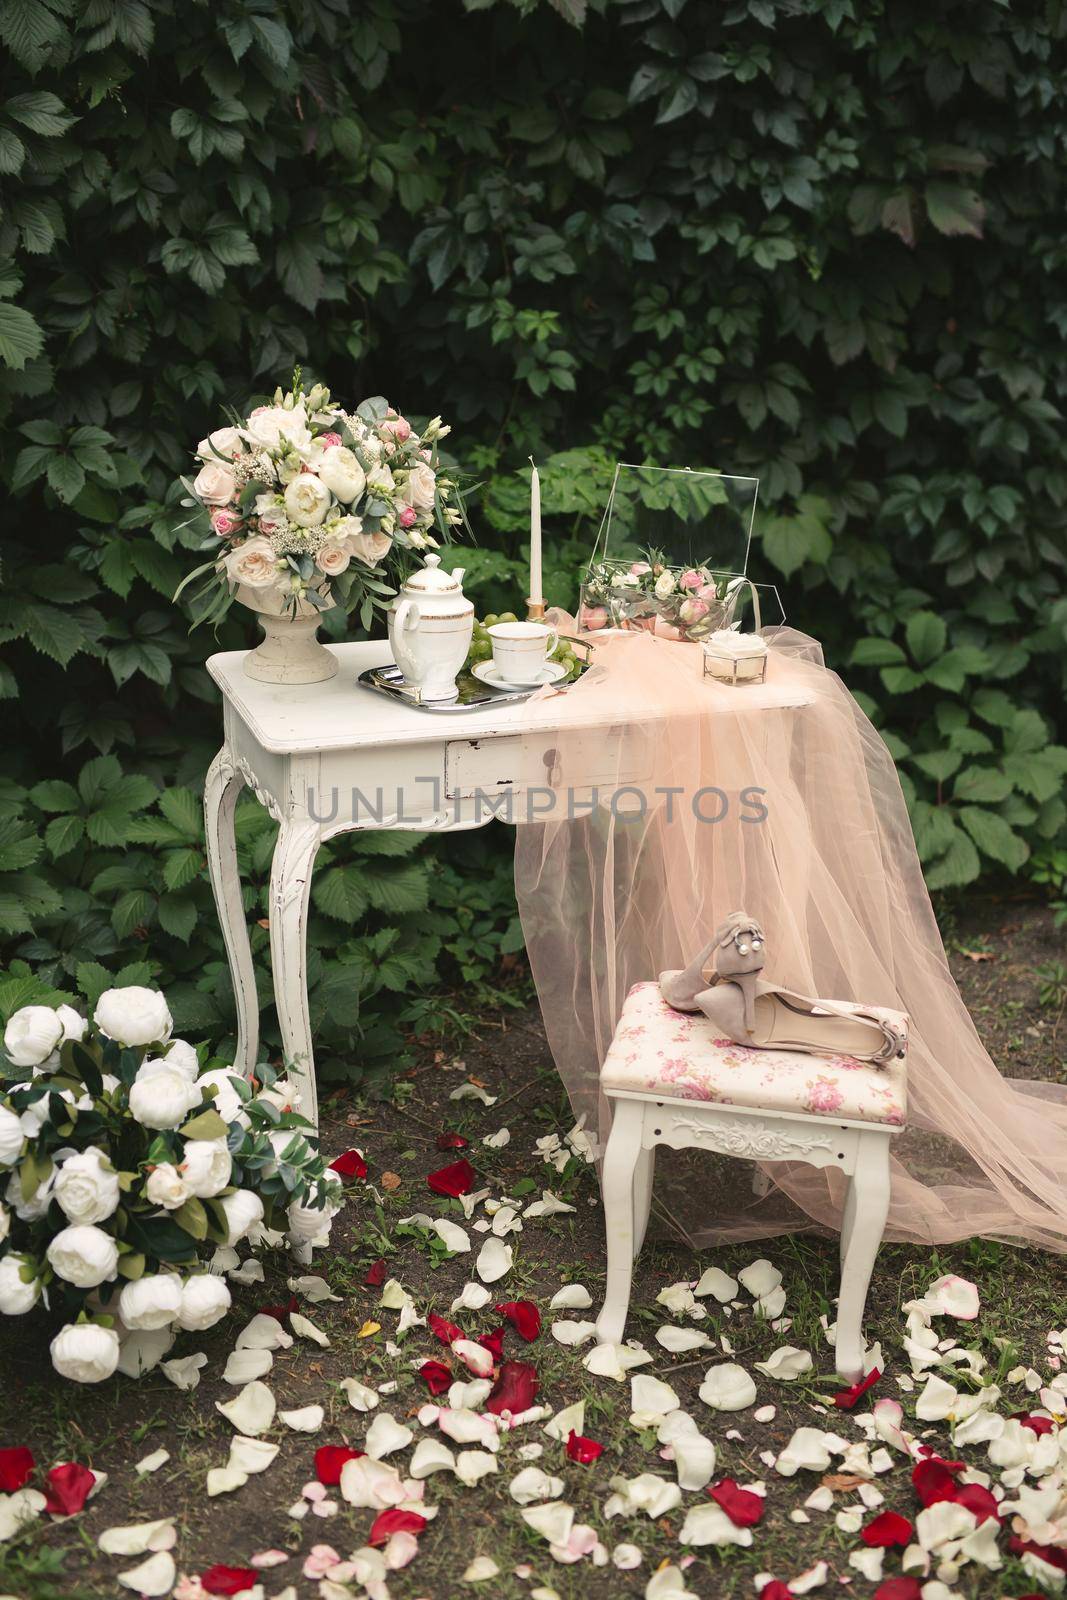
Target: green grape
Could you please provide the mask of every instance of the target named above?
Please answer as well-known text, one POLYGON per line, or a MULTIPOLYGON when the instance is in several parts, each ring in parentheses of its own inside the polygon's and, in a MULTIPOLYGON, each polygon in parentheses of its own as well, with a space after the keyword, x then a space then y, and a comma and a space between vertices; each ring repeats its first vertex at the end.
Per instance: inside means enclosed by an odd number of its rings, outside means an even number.
POLYGON ((489 614, 484 618, 483 626, 487 629, 493 626, 500 620, 496 614, 489 614))
POLYGON ((501 614, 494 620, 503 623, 514 623, 518 621, 516 614, 511 612, 506 612, 501 614))

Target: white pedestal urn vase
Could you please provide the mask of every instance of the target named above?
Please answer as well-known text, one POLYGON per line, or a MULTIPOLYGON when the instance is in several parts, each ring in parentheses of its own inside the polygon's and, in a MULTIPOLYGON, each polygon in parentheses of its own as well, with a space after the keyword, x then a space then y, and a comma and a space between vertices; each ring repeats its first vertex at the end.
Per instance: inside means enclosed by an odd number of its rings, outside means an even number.
MULTIPOLYGON (((262 643, 245 657, 244 674, 259 681, 282 684, 305 684, 326 681, 338 673, 338 660, 316 637, 323 610, 302 599, 297 600, 294 611, 292 599, 275 588, 257 588, 242 584, 236 588, 236 600, 256 613, 265 637, 262 643)), ((323 590, 328 609, 332 608, 328 590, 323 590)))

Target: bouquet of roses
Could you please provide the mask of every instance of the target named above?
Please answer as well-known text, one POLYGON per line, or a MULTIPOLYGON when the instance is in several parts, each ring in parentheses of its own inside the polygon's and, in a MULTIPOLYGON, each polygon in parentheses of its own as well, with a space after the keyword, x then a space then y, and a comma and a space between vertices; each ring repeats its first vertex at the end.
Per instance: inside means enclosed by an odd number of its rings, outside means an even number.
POLYGON ((177 593, 199 578, 206 580, 193 597, 198 621, 217 622, 238 594, 256 609, 298 612, 303 604, 322 611, 337 603, 359 612, 368 627, 375 604, 382 605, 396 592, 387 579, 406 570, 409 553, 438 547, 464 519, 456 483, 441 470, 437 445, 451 430, 435 416, 420 433, 382 397, 367 398, 350 415, 318 384, 305 394, 298 370, 291 389, 213 432, 197 446, 200 471, 180 482, 207 519, 200 548, 212 557, 187 576, 177 593))
POLYGON ((603 560, 591 568, 581 589, 580 626, 586 632, 608 627, 653 631, 665 637, 695 641, 732 625, 740 580, 735 576, 714 573, 706 566, 685 568, 670 565, 660 551, 650 550, 637 560, 603 560))
POLYGON ((97 1001, 91 1026, 69 1005, 28 1005, 11 1015, 3 1037, 6 1065, 0 1062, 0 1315, 25 1315, 41 1300, 64 1324, 51 1342, 52 1364, 62 1376, 81 1382, 100 1382, 118 1369, 135 1376, 165 1356, 178 1329, 204 1330, 226 1315, 231 1298, 222 1274, 239 1266, 235 1246, 245 1239, 278 1244, 285 1233, 304 1261, 326 1236, 341 1199, 341 1184, 324 1163, 289 1083, 264 1066, 255 1085, 223 1067, 202 1071, 195 1047, 174 1037, 166 999, 155 990, 133 986, 105 991, 97 1001))

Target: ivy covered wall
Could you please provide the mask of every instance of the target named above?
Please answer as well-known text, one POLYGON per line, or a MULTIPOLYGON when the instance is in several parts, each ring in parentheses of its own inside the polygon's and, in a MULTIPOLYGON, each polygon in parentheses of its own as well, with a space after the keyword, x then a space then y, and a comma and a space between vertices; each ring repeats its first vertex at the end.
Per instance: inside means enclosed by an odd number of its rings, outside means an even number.
MULTIPOLYGON (((189 563, 169 485, 222 407, 274 387, 298 363, 348 398, 383 391, 412 414, 446 413, 457 460, 476 477, 474 595, 487 611, 514 599, 522 571, 527 455, 543 464, 551 597, 565 601, 593 535, 610 463, 619 457, 759 474, 761 508, 750 570, 781 585, 791 621, 819 636, 876 718, 898 759, 932 887, 1047 866, 1062 826, 1067 561, 1064 7, 980 0, 595 0, 473 0, 220 0, 4 0, 0 133, 0 470, 7 489, 0 616, 9 754, 0 788, 0 906, 9 956, 72 988, 81 966, 143 963, 176 990, 190 1024, 224 1028, 230 1005, 200 848, 197 790, 218 729, 204 655, 251 641, 243 620, 192 638, 169 596, 189 563)), ((437 977, 490 981, 501 946, 517 946, 504 844, 477 838, 336 845, 317 880, 313 934, 316 1019, 338 1070, 393 1059, 400 1015, 419 1025, 423 991, 437 977)), ((241 821, 251 919, 261 920, 271 830, 250 803, 241 821)))

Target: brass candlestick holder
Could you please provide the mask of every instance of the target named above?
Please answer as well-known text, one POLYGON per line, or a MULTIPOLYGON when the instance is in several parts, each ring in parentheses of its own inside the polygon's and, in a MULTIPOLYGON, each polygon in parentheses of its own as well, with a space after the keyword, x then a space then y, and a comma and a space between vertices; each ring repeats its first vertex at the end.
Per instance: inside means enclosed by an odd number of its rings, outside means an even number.
POLYGON ((528 597, 526 601, 527 609, 527 620, 531 622, 540 622, 544 620, 546 608, 544 600, 534 600, 528 597))

